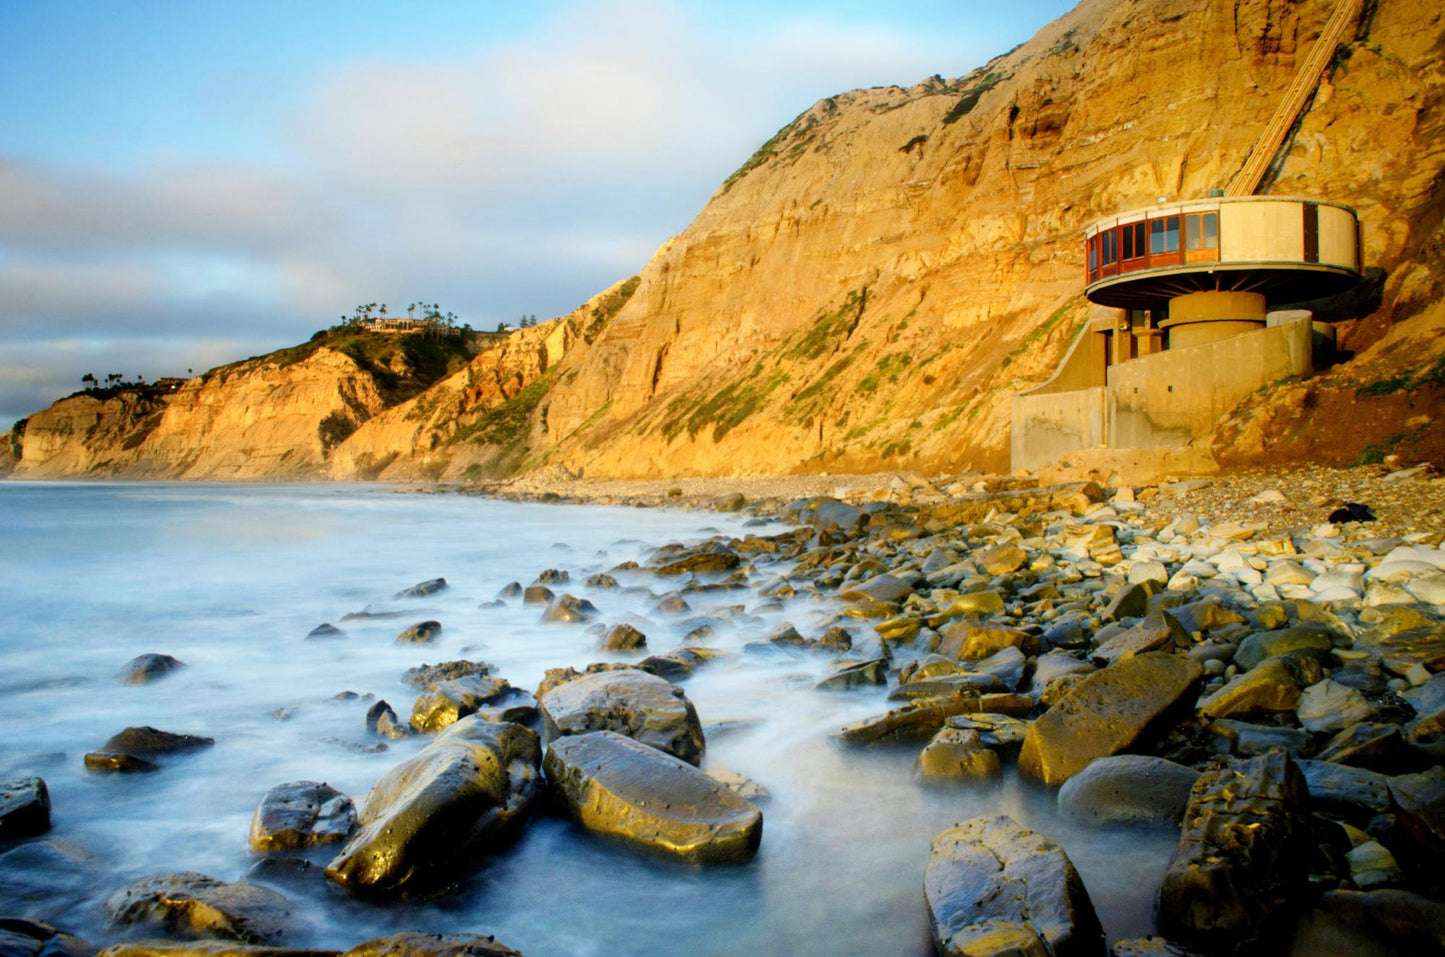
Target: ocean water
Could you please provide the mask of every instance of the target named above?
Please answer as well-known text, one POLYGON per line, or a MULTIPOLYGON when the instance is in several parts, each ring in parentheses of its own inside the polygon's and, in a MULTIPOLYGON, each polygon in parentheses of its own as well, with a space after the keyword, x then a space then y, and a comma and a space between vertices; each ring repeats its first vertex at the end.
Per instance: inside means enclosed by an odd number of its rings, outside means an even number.
MULTIPOLYGON (((250 817, 269 788, 293 780, 326 781, 361 802, 374 780, 425 744, 415 737, 374 752, 363 721, 372 695, 387 699, 404 720, 416 694, 399 680, 408 666, 463 657, 488 661, 515 686, 534 690, 546 669, 605 660, 582 625, 542 624, 537 606, 480 607, 511 580, 527 584, 546 568, 569 571, 568 591, 592 599, 608 622, 641 616, 653 653, 676 647, 686 627, 650 613, 666 584, 643 573, 619 574, 625 589, 593 591, 582 584, 587 575, 647 557, 655 545, 745 533, 745 516, 622 508, 502 503, 455 495, 400 494, 386 487, 0 483, 0 776, 39 773, 51 788, 54 828, 47 836, 0 849, 0 913, 39 917, 100 944, 121 936, 104 922, 105 897, 135 877, 186 870, 237 881, 258 861, 246 847, 250 817), (217 744, 144 775, 86 774, 82 755, 130 724, 211 736, 217 744), (114 677, 127 660, 146 651, 174 655, 187 667, 151 685, 126 686, 114 677), (441 620, 445 633, 432 647, 397 646, 398 630, 426 617, 441 620), (452 588, 426 599, 395 600, 399 589, 442 576, 452 588), (326 620, 346 629, 344 640, 306 641, 307 632, 326 620), (364 609, 404 611, 404 617, 339 622, 343 614, 364 609)), ((515 844, 476 863, 450 893, 431 900, 360 899, 313 873, 271 885, 296 902, 302 922, 290 946, 345 948, 376 935, 404 931, 487 933, 533 957, 546 955, 931 954, 921 887, 931 836, 959 820, 1004 812, 1062 843, 1082 875, 1111 940, 1152 932, 1152 897, 1176 840, 1171 832, 1090 830, 1057 818, 1052 794, 1007 772, 996 787, 923 789, 910 778, 915 749, 843 750, 831 735, 848 722, 888 709, 881 690, 819 693, 825 658, 767 662, 737 652, 785 621, 815 637, 842 607, 830 598, 765 611, 749 591, 689 596, 698 615, 727 604, 745 606, 744 624, 719 628, 709 644, 731 654, 700 669, 683 683, 709 733, 705 763, 739 770, 769 789, 761 850, 750 864, 700 869, 638 854, 587 834, 546 808, 536 812, 515 844)), ((335 847, 302 855, 323 865, 335 847)), ((762 565, 758 585, 786 568, 762 565)))

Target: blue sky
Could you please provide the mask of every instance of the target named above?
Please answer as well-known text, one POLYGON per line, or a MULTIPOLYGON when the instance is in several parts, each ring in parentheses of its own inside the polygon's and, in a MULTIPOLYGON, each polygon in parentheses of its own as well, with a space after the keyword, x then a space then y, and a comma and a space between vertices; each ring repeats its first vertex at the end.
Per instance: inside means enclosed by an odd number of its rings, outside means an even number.
POLYGON ((81 374, 176 375, 299 342, 359 302, 435 301, 480 329, 527 314, 559 316, 611 282, 637 272, 660 244, 687 225, 720 182, 773 132, 818 99, 848 89, 963 74, 1068 11, 1066 0, 767 3, 669 0, 385 3, 0 0, 0 325, 0 428, 78 387, 81 374))

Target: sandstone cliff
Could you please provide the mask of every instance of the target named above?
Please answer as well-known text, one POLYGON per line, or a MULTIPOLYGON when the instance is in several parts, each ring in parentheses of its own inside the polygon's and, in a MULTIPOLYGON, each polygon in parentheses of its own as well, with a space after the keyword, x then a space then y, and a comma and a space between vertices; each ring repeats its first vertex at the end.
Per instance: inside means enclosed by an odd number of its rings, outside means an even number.
MULTIPOLYGON (((419 396, 381 408, 361 386, 311 384, 291 395, 279 379, 226 391, 192 381, 156 421, 153 408, 93 409, 74 398, 30 419, 18 474, 71 474, 98 470, 204 477, 308 475, 460 478, 553 463, 592 477, 1006 467, 1010 395, 1045 380, 1092 309, 1083 299, 1082 226, 1105 214, 1224 188, 1243 163, 1332 8, 1330 0, 1086 0, 1029 41, 962 78, 848 92, 813 104, 726 180, 691 225, 660 250, 638 275, 556 322, 518 333, 419 396), (326 455, 316 440, 318 418, 336 412, 359 426, 326 455)), ((1441 137, 1445 21, 1432 4, 1369 2, 1265 181, 1266 192, 1343 201, 1359 210, 1373 286, 1332 310, 1349 360, 1302 383, 1279 383, 1220 424, 1213 449, 1224 463, 1292 455, 1346 463, 1391 452, 1445 458, 1445 434, 1436 414, 1445 391, 1445 263, 1445 137, 1441 137)))

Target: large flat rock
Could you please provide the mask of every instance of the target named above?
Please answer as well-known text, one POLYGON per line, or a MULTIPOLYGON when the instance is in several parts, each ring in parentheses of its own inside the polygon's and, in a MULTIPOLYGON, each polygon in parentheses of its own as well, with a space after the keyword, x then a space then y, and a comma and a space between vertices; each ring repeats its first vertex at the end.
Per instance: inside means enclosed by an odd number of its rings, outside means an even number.
POLYGON ((949 957, 1082 957, 1105 954, 1102 929, 1081 879, 1063 850, 1047 838, 1021 826, 1008 816, 976 818, 939 833, 933 840, 924 879, 924 895, 938 952, 949 957))
POLYGON ((414 756, 386 773, 371 789, 360 812, 357 831, 326 868, 327 876, 348 887, 387 891, 440 880, 479 851, 486 851, 507 838, 529 807, 537 791, 540 745, 534 732, 512 723, 491 723, 474 714, 459 720, 414 756))
POLYGON ((1154 652, 1133 656, 1082 678, 1066 696, 1031 725, 1019 757, 1019 771, 1052 786, 1062 784, 1096 758, 1127 751, 1175 715, 1192 709, 1203 672, 1200 664, 1185 656, 1154 652))
POLYGON ((554 739, 548 749, 544 765, 548 779, 573 818, 588 829, 637 846, 679 857, 694 863, 707 863, 749 860, 757 850, 762 834, 762 812, 727 787, 685 762, 610 730, 554 739))
POLYGON ((704 737, 696 710, 681 689, 664 679, 637 669, 626 668, 583 674, 539 691, 537 697, 548 739, 606 730, 615 732, 693 764, 699 763, 704 747, 704 737))
POLYGON ((164 935, 185 938, 215 938, 249 944, 275 944, 294 930, 293 909, 287 900, 273 890, 247 883, 226 883, 193 871, 142 878, 116 891, 106 902, 106 911, 112 923, 118 926, 139 926, 164 935))

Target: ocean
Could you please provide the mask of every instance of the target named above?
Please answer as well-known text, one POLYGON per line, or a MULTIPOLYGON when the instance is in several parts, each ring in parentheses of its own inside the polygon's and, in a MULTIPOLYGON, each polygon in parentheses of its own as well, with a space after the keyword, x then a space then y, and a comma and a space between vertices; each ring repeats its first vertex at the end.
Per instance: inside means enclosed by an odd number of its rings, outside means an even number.
MULTIPOLYGON (((542 623, 538 606, 486 606, 512 580, 526 585, 547 568, 569 572, 567 590, 597 604, 603 622, 640 621, 653 654, 675 648, 691 625, 653 613, 658 596, 676 585, 642 572, 618 573, 621 590, 590 589, 583 579, 629 560, 645 564, 656 545, 784 529, 777 524, 746 526, 747 515, 596 506, 515 504, 452 494, 403 493, 388 486, 0 483, 0 586, 6 617, 0 632, 0 779, 38 773, 51 789, 53 829, 43 837, 0 845, 0 914, 38 917, 100 945, 125 936, 105 924, 104 900, 133 878, 184 871, 238 881, 258 862, 246 845, 250 818, 268 789, 294 780, 326 781, 361 803, 375 779, 426 743, 419 737, 381 744, 365 728, 364 713, 379 696, 405 720, 417 693, 400 682, 408 666, 461 658, 486 661, 515 686, 535 690, 546 669, 609 660, 583 625, 542 623), (215 747, 177 758, 153 774, 87 774, 82 757, 131 724, 212 737, 215 747), (147 651, 173 655, 186 667, 150 685, 123 685, 115 676, 130 659, 147 651), (442 621, 442 638, 430 647, 395 644, 400 629, 423 618, 442 621), (396 599, 399 590, 440 576, 451 588, 427 599, 396 599), (343 628, 344 639, 305 640, 324 621, 343 628), (366 610, 404 613, 342 622, 344 614, 366 610)), ((746 590, 689 594, 693 615, 717 619, 708 645, 726 653, 682 682, 708 733, 705 765, 732 768, 768 788, 761 849, 748 865, 697 868, 639 854, 586 833, 547 806, 538 807, 515 844, 477 862, 441 897, 397 901, 356 897, 313 870, 293 878, 260 878, 295 902, 302 924, 287 945, 343 949, 374 936, 403 931, 485 933, 533 957, 546 955, 929 954, 932 950, 921 885, 932 836, 958 820, 1005 812, 1061 843, 1079 869, 1111 940, 1151 933, 1153 896, 1176 840, 1168 830, 1095 830, 1059 819, 1051 792, 1021 782, 1009 765, 997 785, 957 789, 921 788, 911 777, 916 749, 845 750, 832 737, 843 725, 889 708, 881 689, 823 693, 813 686, 828 671, 826 656, 757 656, 742 651, 787 621, 808 638, 822 633, 844 606, 834 597, 798 598, 777 609, 746 590)), ((788 569, 759 565, 758 588, 788 569)), ((323 866, 336 846, 299 855, 323 866)), ((855 621, 860 643, 872 632, 855 621)))

